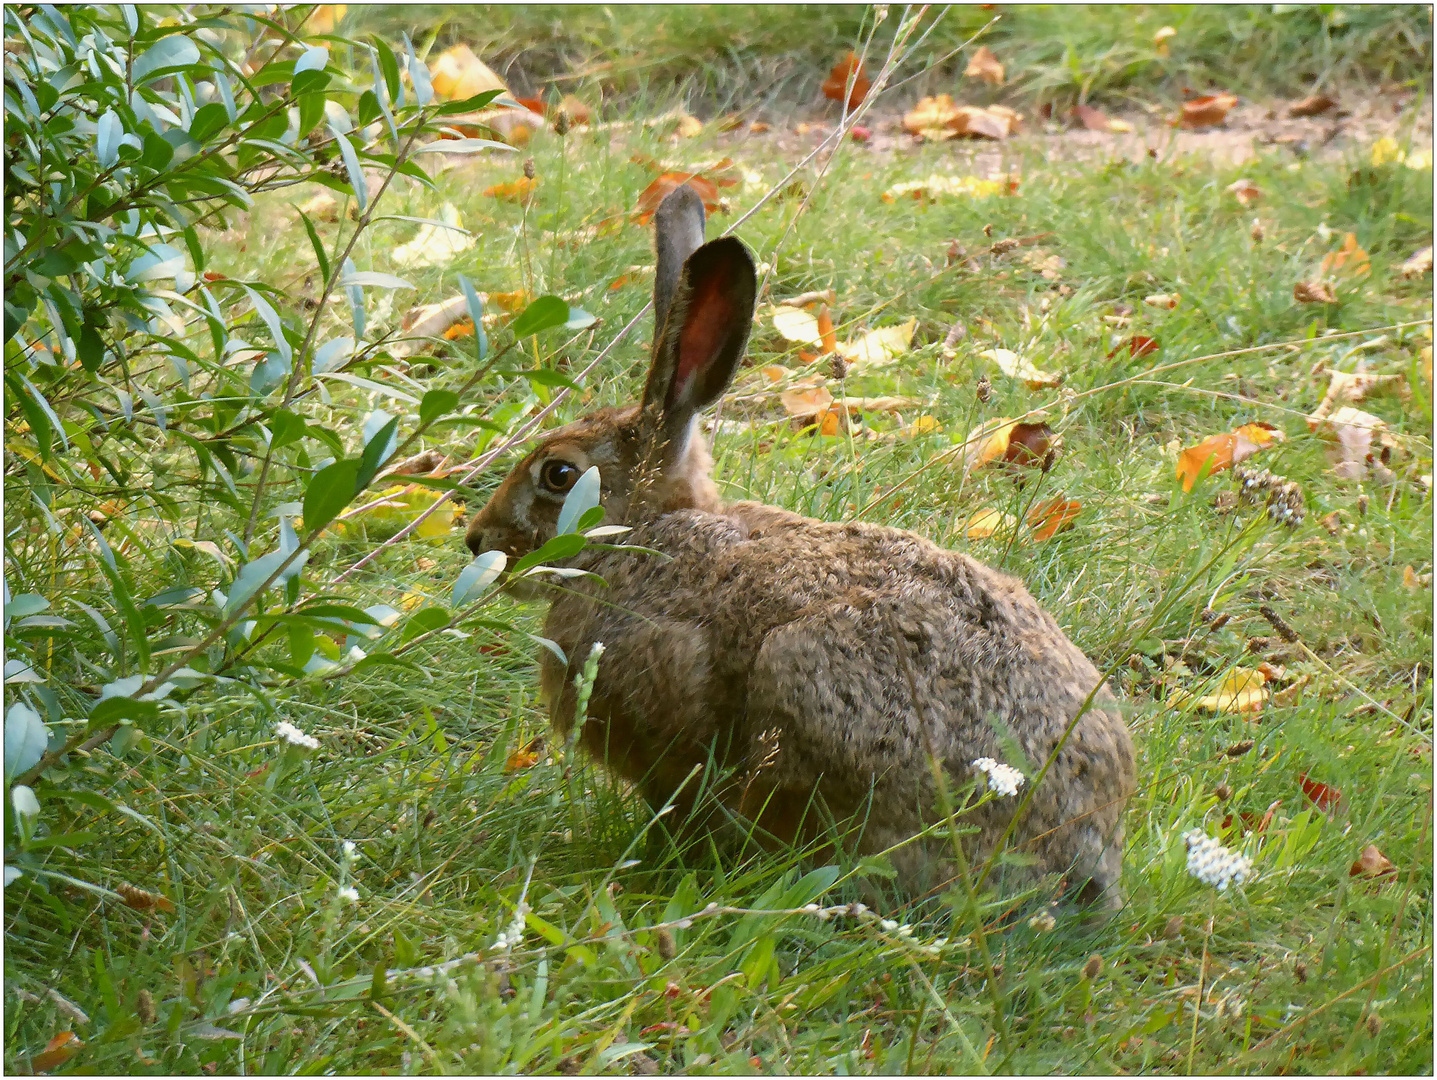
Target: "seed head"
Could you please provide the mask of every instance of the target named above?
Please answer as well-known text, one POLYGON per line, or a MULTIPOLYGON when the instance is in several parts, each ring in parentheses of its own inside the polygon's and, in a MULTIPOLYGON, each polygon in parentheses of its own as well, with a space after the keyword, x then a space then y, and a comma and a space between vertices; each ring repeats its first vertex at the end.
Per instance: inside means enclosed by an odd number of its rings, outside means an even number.
POLYGON ((979 402, 986 404, 991 399, 992 393, 992 387, 988 378, 985 373, 979 377, 976 388, 976 394, 979 402))
POLYGON ((656 933, 656 943, 659 954, 665 960, 673 960, 677 954, 676 942, 671 931, 666 928, 659 928, 656 933))
POLYGON ((534 158, 530 157, 523 162, 523 174, 526 179, 531 180, 535 179, 536 173, 534 158))
POLYGON ((1090 981, 1097 977, 1102 971, 1104 961, 1100 954, 1094 953, 1089 958, 1083 969, 1083 978, 1090 981))

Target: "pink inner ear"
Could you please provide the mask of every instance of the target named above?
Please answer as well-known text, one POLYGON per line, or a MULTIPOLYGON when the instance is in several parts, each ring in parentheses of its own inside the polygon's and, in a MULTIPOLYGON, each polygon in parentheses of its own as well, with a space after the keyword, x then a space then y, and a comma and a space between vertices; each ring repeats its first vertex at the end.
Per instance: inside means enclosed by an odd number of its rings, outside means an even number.
POLYGON ((733 330, 733 309, 723 286, 722 275, 714 274, 699 283, 691 294, 679 340, 677 368, 670 388, 669 402, 674 403, 687 393, 693 381, 711 361, 717 357, 727 337, 733 330))

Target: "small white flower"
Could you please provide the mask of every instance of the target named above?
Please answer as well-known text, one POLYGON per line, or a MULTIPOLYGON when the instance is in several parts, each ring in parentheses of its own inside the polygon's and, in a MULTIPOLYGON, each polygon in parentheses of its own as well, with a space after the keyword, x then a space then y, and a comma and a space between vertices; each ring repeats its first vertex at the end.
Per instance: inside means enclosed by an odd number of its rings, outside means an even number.
POLYGON ((989 788, 1001 796, 1013 796, 1024 782, 1026 777, 1017 769, 984 756, 972 762, 972 767, 988 775, 989 788))
POLYGON ((275 737, 289 744, 289 745, 309 750, 316 750, 320 746, 318 739, 308 735, 300 729, 286 721, 278 721, 275 727, 275 737))
POLYGON ((343 850, 346 860, 351 863, 357 862, 359 858, 357 846, 353 841, 347 840, 343 842, 343 850))
POLYGON ((884 931, 891 932, 897 929, 899 925, 895 920, 889 919, 881 919, 880 925, 884 931))
POLYGON ((911 937, 913 932, 910 924, 904 924, 897 927, 897 934, 901 937, 911 937))
POLYGON ((1188 850, 1187 871, 1203 883, 1213 885, 1221 892, 1226 890, 1230 884, 1242 884, 1252 875, 1253 863, 1251 858, 1230 850, 1220 844, 1201 829, 1194 828, 1182 835, 1188 850))
POLYGON ((346 887, 338 890, 337 896, 342 899, 352 903, 357 903, 359 900, 359 892, 353 887, 346 887))

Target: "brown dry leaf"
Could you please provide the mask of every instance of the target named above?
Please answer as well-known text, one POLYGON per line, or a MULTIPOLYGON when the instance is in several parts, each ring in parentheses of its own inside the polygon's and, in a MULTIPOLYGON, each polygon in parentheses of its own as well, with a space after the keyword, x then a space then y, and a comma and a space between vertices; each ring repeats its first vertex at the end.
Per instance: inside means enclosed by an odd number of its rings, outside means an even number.
POLYGON ((1177 293, 1167 294, 1162 293, 1150 295, 1144 298, 1144 304, 1154 307, 1171 310, 1176 308, 1181 301, 1181 294, 1177 293))
POLYGON ((760 121, 753 121, 749 126, 750 132, 757 134, 767 133, 770 129, 770 125, 766 122, 760 121))
POLYGON ((965 71, 965 77, 981 79, 995 86, 1003 86, 1005 79, 1005 70, 1003 65, 986 46, 980 46, 969 62, 965 71))
POLYGON ((903 126, 906 131, 934 141, 941 141, 961 136, 980 137, 1002 140, 1018 129, 1020 116, 1012 110, 1001 106, 983 108, 956 104, 950 95, 944 94, 921 99, 903 118, 903 126))
POLYGON ((1350 868, 1349 875, 1355 877, 1359 876, 1372 878, 1395 877, 1397 872, 1394 864, 1373 844, 1368 844, 1350 868))
POLYGON ((1408 564, 1403 567, 1403 584, 1409 591, 1417 592, 1429 586, 1431 582, 1431 575, 1417 575, 1412 566, 1408 564))
POLYGON ((1041 466, 1057 442, 1055 434, 1048 425, 1042 413, 1034 413, 1030 421, 1019 422, 1005 417, 992 419, 972 430, 964 441, 964 461, 966 471, 992 463, 1034 467, 1041 466))
POLYGON ((1228 186, 1226 190, 1232 194, 1242 206, 1247 206, 1257 201, 1261 196, 1261 191, 1254 182, 1246 178, 1241 178, 1228 186))
POLYGON ((122 882, 115 886, 115 890, 122 898, 125 905, 133 909, 145 911, 156 910, 172 914, 175 909, 173 902, 163 895, 150 892, 122 882))
POLYGON ((913 317, 902 323, 870 331, 858 339, 837 345, 837 353, 857 369, 865 370, 886 366, 896 357, 909 351, 916 328, 917 318, 913 317))
POLYGON ((32 1057, 30 1063, 33 1072, 37 1074, 50 1072, 58 1068, 76 1054, 85 1044, 71 1031, 66 1030, 58 1033, 50 1039, 44 1051, 32 1057))
POLYGON ((1072 115, 1077 118, 1085 129, 1093 131, 1112 131, 1111 123, 1108 117, 1098 109, 1087 105, 1076 105, 1072 111, 1072 115))
POLYGON ((531 198, 534 190, 539 185, 539 180, 522 176, 513 181, 495 184, 484 189, 483 194, 505 201, 513 202, 522 205, 527 205, 531 198))
POLYGON ((965 534, 970 539, 982 539, 991 537, 1000 532, 1010 531, 1017 523, 1012 516, 993 508, 978 510, 969 517, 965 524, 965 534))
POLYGON ((1197 445, 1180 451, 1177 462, 1177 476, 1182 482, 1184 491, 1191 491, 1206 465, 1209 475, 1225 470, 1272 444, 1285 440, 1285 433, 1265 423, 1256 422, 1244 425, 1231 432, 1212 436, 1197 445))
POLYGON ((1320 281, 1300 281, 1294 285, 1293 294, 1294 300, 1300 303, 1314 303, 1335 304, 1339 302, 1332 288, 1328 283, 1320 281))
POLYGON ((406 334, 423 337, 432 337, 440 335, 467 316, 467 306, 463 295, 459 295, 442 302, 417 306, 411 309, 402 317, 401 328, 406 334))
POLYGON ((1224 92, 1214 95, 1208 95, 1191 99, 1183 104, 1180 117, 1176 123, 1185 128, 1193 129, 1221 124, 1225 119, 1228 113, 1238 102, 1238 96, 1224 92))
POLYGON ((980 358, 990 360, 1008 377, 1023 380, 1031 391, 1058 386, 1064 381, 1065 374, 1041 371, 1035 368, 1030 360, 1010 350, 998 348, 981 351, 978 355, 980 358))
POLYGON ((855 109, 863 101, 871 86, 871 82, 867 77, 862 64, 856 54, 851 51, 834 65, 822 87, 823 97, 842 102, 846 97, 849 110, 855 109), (849 87, 850 75, 853 75, 851 91, 849 87))
POLYGON ((467 45, 459 44, 444 51, 430 66, 431 82, 436 96, 442 100, 463 100, 489 90, 499 89, 508 92, 505 83, 475 55, 467 45))
POLYGON ((686 183, 701 197, 707 212, 718 212, 722 207, 717 188, 737 186, 739 180, 727 174, 733 169, 732 159, 725 158, 703 170, 695 170, 690 172, 668 171, 657 177, 638 197, 635 221, 640 224, 647 224, 653 217, 659 205, 668 194, 686 183))
POLYGON ((1433 271, 1433 247, 1430 245, 1417 251, 1402 264, 1401 273, 1404 278, 1410 278, 1419 277, 1433 271))
POLYGON ((1370 262, 1368 254, 1359 246, 1355 234, 1348 231, 1344 236, 1343 244, 1337 251, 1326 253, 1319 266, 1319 274, 1325 276, 1331 273, 1341 271, 1357 276, 1364 276, 1370 272, 1370 262))
POLYGON ((1310 427, 1314 427, 1337 406, 1358 403, 1371 394, 1391 392, 1405 396, 1407 390, 1405 376, 1401 373, 1383 375, 1374 373, 1333 371, 1326 394, 1317 408, 1307 419, 1310 427))
POLYGON ((1083 505, 1080 501, 1065 499, 1060 497, 1034 506, 1025 517, 1036 541, 1045 541, 1058 533, 1071 528, 1083 505))
POLYGON ((1368 467, 1385 449, 1390 453, 1396 446, 1396 442, 1384 422, 1378 416, 1344 405, 1319 419, 1308 418, 1309 427, 1330 443, 1329 458, 1334 464, 1334 472, 1343 479, 1361 480, 1367 475, 1368 467))
POLYGON ((1335 107, 1339 102, 1325 94, 1317 93, 1290 105, 1287 111, 1288 116, 1294 118, 1317 116, 1335 107))
POLYGON ((1159 57, 1168 57, 1170 52, 1169 41, 1178 34, 1173 26, 1164 26, 1155 32, 1153 39, 1154 48, 1159 57))
MULTIPOLYGON (((1197 698, 1196 707, 1217 713, 1243 713, 1260 711, 1267 699, 1266 678, 1260 670, 1235 667, 1223 680, 1216 693, 1197 698)), ((1182 690, 1174 690, 1168 697, 1168 706, 1181 709, 1195 700, 1192 694, 1182 690)))

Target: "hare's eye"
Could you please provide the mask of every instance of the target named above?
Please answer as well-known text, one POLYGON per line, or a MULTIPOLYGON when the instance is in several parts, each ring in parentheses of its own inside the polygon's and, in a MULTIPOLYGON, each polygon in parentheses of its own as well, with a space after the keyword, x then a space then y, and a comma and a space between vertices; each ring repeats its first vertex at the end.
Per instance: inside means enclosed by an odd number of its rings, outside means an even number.
POLYGON ((574 486, 581 474, 580 470, 571 463, 556 459, 546 462, 542 467, 540 473, 540 481, 546 489, 555 493, 566 493, 574 486))

